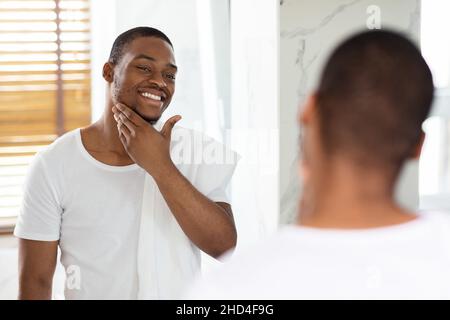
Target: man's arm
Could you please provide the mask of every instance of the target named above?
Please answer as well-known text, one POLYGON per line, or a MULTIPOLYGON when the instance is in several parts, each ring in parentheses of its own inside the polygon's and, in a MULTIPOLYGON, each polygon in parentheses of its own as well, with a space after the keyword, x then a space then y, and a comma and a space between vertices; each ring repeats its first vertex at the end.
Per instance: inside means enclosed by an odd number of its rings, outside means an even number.
POLYGON ((235 247, 237 238, 237 235, 231 208, 229 204, 221 202, 213 202, 197 190, 179 171, 174 165, 170 165, 162 175, 154 175, 154 178, 164 198, 170 209, 180 226, 193 243, 202 250, 213 257, 217 258, 226 251, 235 247))
POLYGON ((52 282, 56 264, 57 255, 58 241, 39 241, 19 239, 19 290, 18 299, 23 300, 38 300, 51 299, 52 295, 52 282))
POLYGON ((125 105, 117 104, 112 110, 118 125, 119 137, 131 158, 154 178, 162 194, 174 216, 185 233, 195 245, 208 254, 216 258, 236 245, 236 231, 230 206, 224 203, 218 204, 210 200, 196 189, 178 170, 170 158, 170 150, 171 132, 175 124, 182 117, 174 116, 167 120, 160 133, 151 126, 137 114, 125 105))

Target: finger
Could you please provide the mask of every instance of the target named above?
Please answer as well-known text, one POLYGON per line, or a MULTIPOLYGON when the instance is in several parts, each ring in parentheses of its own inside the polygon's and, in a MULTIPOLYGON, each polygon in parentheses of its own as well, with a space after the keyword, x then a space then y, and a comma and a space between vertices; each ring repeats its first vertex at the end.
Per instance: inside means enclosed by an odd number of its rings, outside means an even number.
POLYGON ((129 130, 119 119, 117 126, 119 133, 119 138, 121 134, 122 135, 124 136, 127 143, 128 143, 131 137, 130 134, 129 130))
POLYGON ((115 114, 115 117, 116 121, 120 121, 124 126, 126 126, 129 131, 131 136, 134 137, 136 133, 136 127, 125 115, 121 114, 120 113, 117 117, 115 114))
POLYGON ((119 103, 115 105, 115 108, 118 109, 119 112, 123 114, 136 126, 141 126, 147 124, 147 122, 135 112, 130 108, 123 104, 119 103))
POLYGON ((179 115, 175 115, 167 120, 164 125, 161 131, 161 133, 162 135, 170 140, 171 136, 171 133, 174 126, 180 119, 181 121, 181 116, 179 115))
POLYGON ((120 130, 119 133, 119 138, 124 146, 125 147, 126 147, 128 143, 125 136, 124 135, 120 130))
MULTIPOLYGON (((117 124, 117 126, 118 130, 120 126, 124 126, 130 134, 135 134, 134 125, 130 122, 128 118, 126 118, 123 114, 119 113, 115 114, 113 116, 117 124)), ((120 134, 120 131, 119 132, 120 134)))

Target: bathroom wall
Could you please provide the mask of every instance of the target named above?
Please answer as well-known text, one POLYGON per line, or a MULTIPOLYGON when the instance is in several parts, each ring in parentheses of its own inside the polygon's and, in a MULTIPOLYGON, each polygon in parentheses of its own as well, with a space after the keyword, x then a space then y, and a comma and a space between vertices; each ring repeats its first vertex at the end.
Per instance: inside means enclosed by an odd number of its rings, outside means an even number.
POLYGON ((238 230, 238 244, 243 245, 249 244, 272 233, 277 228, 279 215, 279 144, 279 55, 279 22, 278 18, 279 2, 272 0, 231 0, 230 4, 231 44, 231 126, 232 146, 242 157, 236 171, 232 187, 232 196, 238 230))
MULTIPOLYGON (((324 0, 320 1, 304 0, 285 0, 280 2, 280 190, 281 196, 280 209, 281 213, 280 222, 285 223, 293 221, 297 212, 298 195, 301 190, 301 183, 298 183, 297 172, 297 148, 298 126, 296 122, 296 117, 299 107, 317 83, 323 64, 333 47, 344 38, 357 31, 369 28, 392 28, 406 33, 414 40, 419 41, 420 27, 420 0, 324 0)), ((419 203, 418 190, 418 162, 410 162, 404 168, 400 182, 397 188, 397 198, 404 206, 416 209, 419 203)))

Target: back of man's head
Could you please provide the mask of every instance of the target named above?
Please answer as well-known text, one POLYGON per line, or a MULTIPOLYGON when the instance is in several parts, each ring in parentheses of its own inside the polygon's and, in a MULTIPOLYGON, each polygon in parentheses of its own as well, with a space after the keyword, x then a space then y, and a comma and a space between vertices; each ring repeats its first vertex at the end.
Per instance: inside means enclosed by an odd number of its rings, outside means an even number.
POLYGON ((331 55, 324 69, 317 93, 317 108, 322 144, 326 153, 331 156, 343 156, 359 165, 398 170, 404 161, 412 155, 421 137, 421 126, 429 112, 433 95, 432 75, 420 52, 414 44, 399 34, 387 31, 366 31, 358 34, 345 41, 331 55))

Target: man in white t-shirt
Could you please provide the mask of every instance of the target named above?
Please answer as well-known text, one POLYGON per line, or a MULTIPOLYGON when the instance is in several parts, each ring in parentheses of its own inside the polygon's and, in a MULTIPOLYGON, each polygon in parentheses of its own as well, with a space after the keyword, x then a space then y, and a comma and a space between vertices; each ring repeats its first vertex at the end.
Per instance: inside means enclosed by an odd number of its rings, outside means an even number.
POLYGON ((52 280, 59 246, 61 252, 61 260, 67 275, 65 299, 145 299, 172 298, 190 281, 200 268, 200 249, 215 258, 236 245, 236 232, 231 209, 225 190, 236 165, 236 155, 221 144, 194 131, 174 126, 181 116, 173 116, 163 125, 157 121, 169 105, 175 89, 176 66, 171 42, 160 30, 147 27, 138 27, 122 33, 114 42, 108 62, 104 64, 103 75, 108 87, 105 110, 101 119, 87 127, 68 132, 35 157, 25 183, 23 204, 14 233, 19 239, 19 299, 51 299, 52 280))
POLYGON ((393 201, 393 190, 401 167, 406 160, 419 155, 424 136, 421 127, 429 112, 433 94, 432 75, 420 52, 409 40, 398 34, 387 31, 371 31, 358 34, 345 41, 331 55, 325 67, 317 90, 306 103, 299 119, 303 130, 303 160, 300 166, 304 185, 297 224, 284 227, 275 235, 253 248, 237 253, 221 268, 207 275, 188 292, 188 298, 223 299, 381 299, 450 298, 450 215, 443 213, 431 212, 419 214, 402 209, 393 201))

